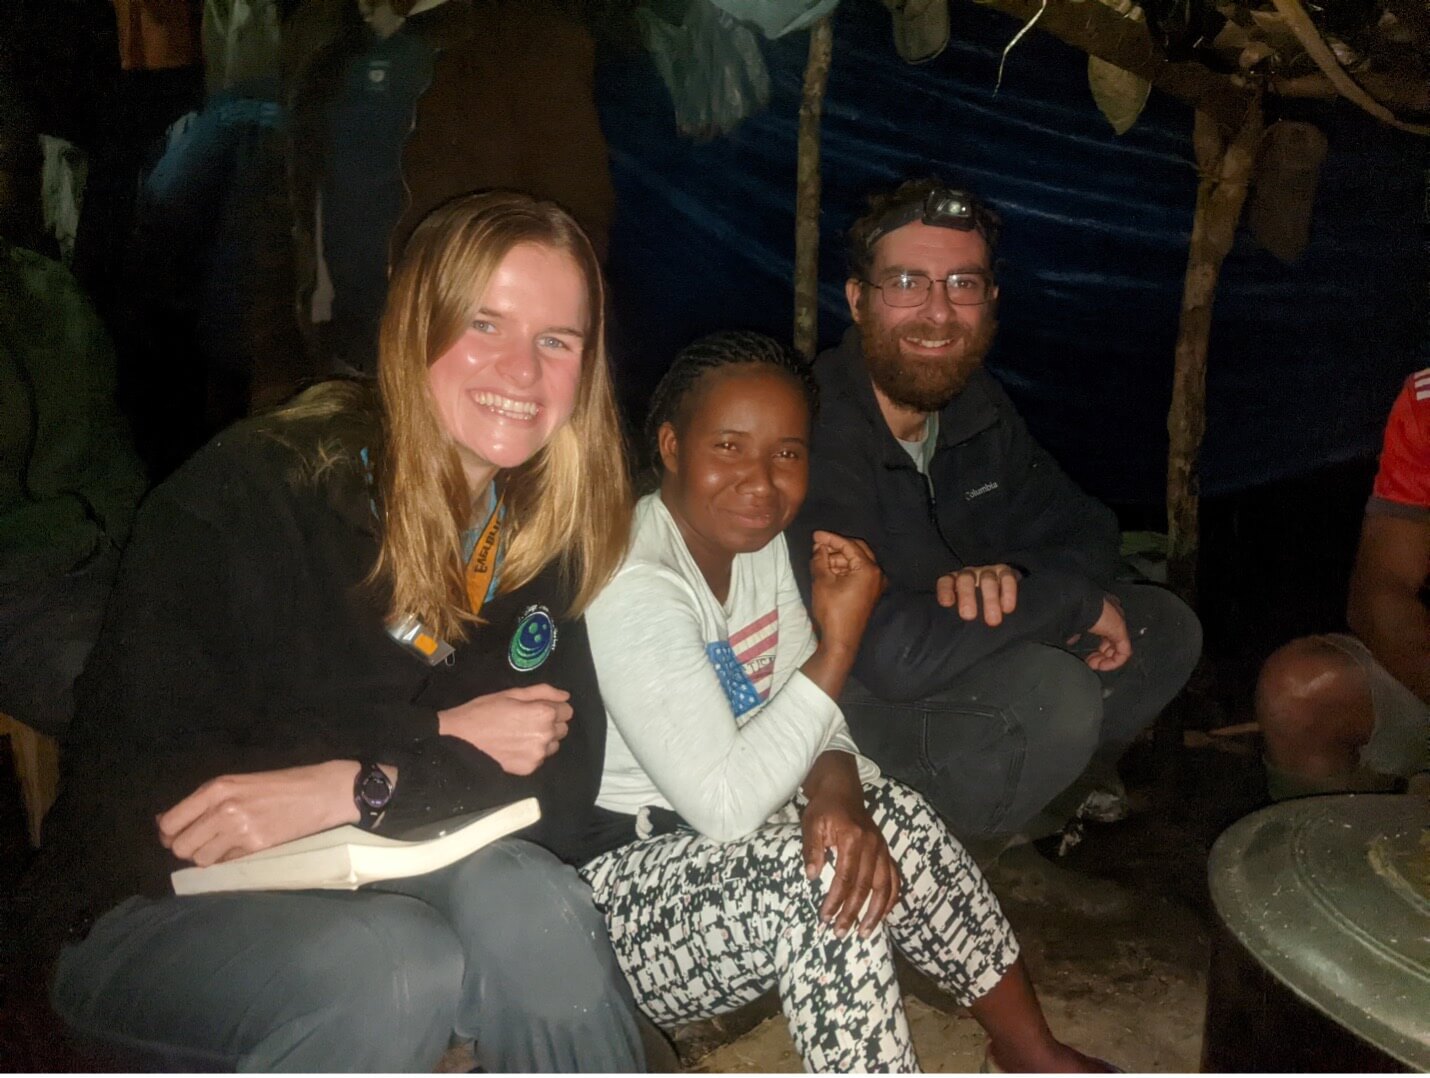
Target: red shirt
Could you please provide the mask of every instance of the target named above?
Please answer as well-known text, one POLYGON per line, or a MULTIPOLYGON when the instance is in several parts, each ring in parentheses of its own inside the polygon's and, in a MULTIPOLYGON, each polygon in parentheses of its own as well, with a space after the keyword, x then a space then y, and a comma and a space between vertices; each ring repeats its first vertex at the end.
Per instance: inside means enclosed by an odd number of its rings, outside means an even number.
POLYGON ((1385 431, 1380 463, 1367 511, 1420 519, 1430 519, 1430 367, 1409 376, 1392 407, 1385 431))

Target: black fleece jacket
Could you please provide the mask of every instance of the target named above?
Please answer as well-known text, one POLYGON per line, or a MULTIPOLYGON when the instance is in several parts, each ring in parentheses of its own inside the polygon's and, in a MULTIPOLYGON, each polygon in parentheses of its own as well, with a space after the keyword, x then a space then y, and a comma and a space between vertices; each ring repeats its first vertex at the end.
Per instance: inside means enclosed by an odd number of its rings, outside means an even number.
POLYGON ((820 354, 813 368, 822 394, 812 439, 810 493, 789 532, 792 560, 807 601, 809 597, 808 553, 815 528, 861 538, 869 543, 889 581, 866 630, 853 673, 874 694, 891 701, 913 701, 944 690, 962 671, 1011 642, 1028 639, 1057 644, 1094 624, 1118 566, 1119 534, 1114 514, 1079 489, 1033 439, 1000 386, 981 367, 939 416, 938 439, 927 482, 891 433, 879 409, 866 368, 857 327, 850 327, 839 346, 820 354), (998 563, 1015 564, 1026 574, 1019 584, 1017 609, 994 629, 979 621, 965 622, 935 599, 937 578, 959 567, 998 563))
POLYGON ((167 873, 181 865, 159 845, 154 817, 215 776, 366 757, 398 766, 400 779, 380 829, 389 833, 534 794, 541 800, 542 821, 522 834, 576 864, 597 852, 593 809, 603 763, 606 723, 582 619, 566 619, 568 593, 553 567, 519 590, 496 597, 448 664, 430 666, 392 640, 383 629, 383 603, 363 581, 377 558, 378 528, 361 464, 345 459, 315 479, 302 477, 308 452, 281 442, 252 420, 222 434, 151 494, 141 508, 99 641, 78 688, 78 709, 67 746, 62 796, 46 826, 46 846, 33 886, 53 904, 69 907, 69 930, 130 894, 168 894, 167 873), (528 778, 509 775, 492 759, 460 739, 439 736, 437 710, 492 692, 541 682, 570 691, 575 717, 559 752, 528 778), (507 657, 516 627, 532 607, 545 607, 557 624, 557 644, 542 666, 520 673, 507 657))

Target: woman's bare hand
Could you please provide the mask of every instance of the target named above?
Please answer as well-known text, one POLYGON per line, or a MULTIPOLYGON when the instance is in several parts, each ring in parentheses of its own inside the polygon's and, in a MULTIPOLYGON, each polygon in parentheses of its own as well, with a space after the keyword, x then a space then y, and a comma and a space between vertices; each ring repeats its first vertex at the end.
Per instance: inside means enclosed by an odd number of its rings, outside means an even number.
POLYGON ((900 873, 884 838, 866 808, 854 758, 843 752, 827 751, 817 759, 803 785, 808 801, 801 817, 806 875, 809 880, 818 878, 832 852, 835 864, 832 882, 820 909, 820 918, 842 938, 858 924, 859 935, 867 937, 897 903, 901 889, 900 873))
POLYGON ((573 710, 569 702, 570 694, 545 683, 511 689, 476 697, 453 708, 439 711, 439 733, 460 738, 495 760, 508 774, 529 775, 555 753, 568 732, 573 710))
POLYGON ((811 564, 811 612, 821 634, 821 641, 857 650, 868 620, 887 582, 872 551, 865 542, 825 531, 815 531, 811 564))
POLYGON ((220 776, 208 781, 157 818, 160 842, 178 858, 205 866, 251 853, 359 819, 352 792, 359 764, 354 759, 276 770, 220 776))

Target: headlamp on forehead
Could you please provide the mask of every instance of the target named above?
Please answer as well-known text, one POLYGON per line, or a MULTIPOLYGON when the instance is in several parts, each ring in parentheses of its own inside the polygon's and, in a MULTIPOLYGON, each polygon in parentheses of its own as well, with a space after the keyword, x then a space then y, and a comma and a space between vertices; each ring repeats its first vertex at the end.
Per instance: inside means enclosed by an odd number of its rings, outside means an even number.
POLYGON ((997 216, 970 193, 956 189, 940 187, 929 192, 922 201, 893 208, 872 230, 867 241, 870 248, 886 234, 915 221, 920 221, 925 225, 964 231, 977 230, 991 249, 996 243, 998 224, 997 216))
POLYGON ((924 203, 922 211, 923 224, 966 231, 975 228, 974 204, 964 193, 952 191, 934 191, 929 194, 924 203))

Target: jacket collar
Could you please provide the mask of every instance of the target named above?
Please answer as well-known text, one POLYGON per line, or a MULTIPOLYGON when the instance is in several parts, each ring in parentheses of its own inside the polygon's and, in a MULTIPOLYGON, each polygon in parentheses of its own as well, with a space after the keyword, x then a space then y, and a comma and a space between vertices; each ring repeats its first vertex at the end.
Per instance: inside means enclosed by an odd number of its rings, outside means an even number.
MULTIPOLYGON (((850 325, 829 358, 833 362, 834 387, 838 393, 854 403, 863 417, 883 436, 878 439, 892 461, 912 463, 889 429, 878 404, 864 358, 858 325, 850 325)), ((973 374, 965 387, 939 414, 938 447, 952 446, 968 440, 995 424, 1000 416, 988 387, 989 374, 981 366, 973 374)))

